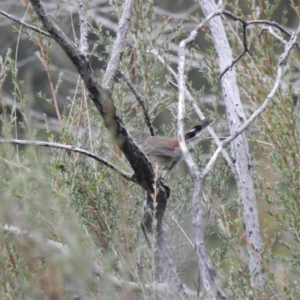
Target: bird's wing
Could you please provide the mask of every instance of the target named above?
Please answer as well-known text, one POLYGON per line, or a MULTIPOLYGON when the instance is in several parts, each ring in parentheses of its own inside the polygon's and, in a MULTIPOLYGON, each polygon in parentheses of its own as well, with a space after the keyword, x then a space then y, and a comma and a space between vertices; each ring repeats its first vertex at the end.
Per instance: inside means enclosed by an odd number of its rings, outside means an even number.
POLYGON ((174 156, 174 148, 168 148, 165 146, 159 146, 159 145, 151 147, 149 145, 144 148, 146 149, 143 149, 146 155, 151 156, 161 156, 173 158, 174 156))

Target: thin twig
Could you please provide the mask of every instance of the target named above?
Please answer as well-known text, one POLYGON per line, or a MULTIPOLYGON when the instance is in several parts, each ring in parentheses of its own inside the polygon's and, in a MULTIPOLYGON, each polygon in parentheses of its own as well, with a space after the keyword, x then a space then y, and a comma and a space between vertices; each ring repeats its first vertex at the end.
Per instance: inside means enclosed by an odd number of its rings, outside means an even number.
POLYGON ((249 51, 245 50, 237 57, 237 58, 233 60, 231 64, 223 70, 218 79, 214 84, 215 87, 219 82, 220 82, 222 78, 227 72, 227 71, 231 70, 236 63, 248 52, 249 54, 249 51))
POLYGON ((285 40, 280 36, 272 29, 274 28, 270 26, 260 25, 259 27, 262 29, 259 35, 260 38, 261 36, 264 31, 267 31, 283 44, 285 45, 288 42, 285 40))
POLYGON ((8 18, 21 25, 38 33, 46 36, 50 38, 52 38, 52 36, 48 33, 42 30, 23 21, 14 16, 7 13, 0 9, 0 14, 8 18))
POLYGON ((38 141, 27 140, 9 139, 0 139, 0 143, 4 143, 22 145, 30 145, 39 146, 62 149, 73 152, 79 153, 94 159, 99 162, 100 162, 117 173, 118 174, 127 180, 131 181, 136 183, 133 174, 128 173, 121 170, 118 167, 99 156, 93 153, 83 149, 70 145, 66 145, 52 142, 38 141))
POLYGON ((208 15, 207 18, 192 31, 187 39, 182 40, 179 45, 178 56, 178 132, 179 144, 185 161, 188 167, 194 182, 194 186, 192 199, 193 211, 193 221, 195 240, 195 245, 201 279, 205 292, 214 293, 214 298, 223 299, 228 299, 221 288, 217 286, 215 279, 215 272, 211 267, 207 253, 206 254, 204 235, 204 214, 201 203, 205 178, 201 173, 198 167, 194 161, 189 151, 185 141, 184 132, 185 106, 185 97, 186 91, 184 71, 185 67, 185 49, 187 45, 194 41, 200 29, 201 29, 213 18, 222 13, 222 9, 219 10, 208 15))
POLYGON ((222 150, 225 147, 250 126, 266 109, 273 98, 276 92, 280 85, 284 67, 286 59, 288 58, 291 51, 293 47, 296 43, 298 37, 300 33, 300 24, 297 31, 293 33, 288 43, 285 44, 285 51, 281 54, 279 59, 276 78, 272 89, 266 98, 263 103, 251 116, 235 133, 224 140, 222 142, 218 147, 215 152, 213 156, 212 156, 203 173, 204 176, 207 175, 211 168, 215 162, 219 154, 222 150))
MULTIPOLYGON (((285 34, 290 38, 292 37, 292 33, 288 32, 285 28, 276 22, 275 21, 265 20, 251 20, 249 21, 245 20, 231 12, 227 10, 224 10, 222 14, 231 18, 235 21, 238 21, 242 23, 244 27, 248 27, 247 26, 256 24, 267 25, 274 27, 278 29, 285 34)), ((296 44, 298 49, 299 49, 299 45, 296 43, 294 44, 296 44)))
POLYGON ((216 16, 221 14, 223 10, 218 10, 210 15, 193 30, 190 34, 188 38, 180 42, 179 46, 178 55, 179 59, 178 74, 178 88, 179 92, 178 109, 178 136, 180 143, 180 147, 183 152, 184 157, 185 155, 185 160, 190 167, 192 168, 196 165, 193 160, 188 150, 185 140, 184 136, 185 136, 184 130, 185 108, 185 102, 184 102, 186 90, 185 82, 184 77, 185 55, 185 47, 189 44, 194 41, 198 33, 210 20, 216 16), (187 161, 189 159, 189 164, 187 161))
POLYGON ((116 38, 114 42, 113 48, 111 54, 105 73, 102 83, 104 88, 112 92, 112 90, 119 65, 121 58, 127 33, 129 29, 131 18, 134 0, 126 0, 123 6, 123 12, 119 24, 116 38))
MULTIPOLYGON (((218 79, 214 85, 217 85, 220 81, 226 72, 232 68, 243 56, 247 53, 251 54, 248 48, 246 33, 246 30, 248 26, 253 25, 267 25, 271 27, 274 27, 278 29, 285 34, 290 38, 291 38, 292 34, 288 32, 285 28, 276 22, 275 21, 263 20, 255 20, 247 21, 229 11, 225 10, 224 10, 222 14, 233 19, 234 21, 238 21, 242 23, 243 27, 243 41, 244 51, 234 60, 233 60, 231 64, 223 70, 218 79)), ((300 51, 300 47, 298 43, 294 43, 297 47, 300 51)), ((279 37, 279 40, 283 43, 282 38, 279 37)))
POLYGON ((124 79, 126 83, 132 92, 135 96, 138 102, 142 108, 146 124, 147 125, 152 136, 154 136, 155 135, 153 126, 149 116, 148 111, 145 104, 145 101, 142 96, 136 88, 132 83, 128 75, 123 71, 121 71, 119 70, 118 72, 124 79))

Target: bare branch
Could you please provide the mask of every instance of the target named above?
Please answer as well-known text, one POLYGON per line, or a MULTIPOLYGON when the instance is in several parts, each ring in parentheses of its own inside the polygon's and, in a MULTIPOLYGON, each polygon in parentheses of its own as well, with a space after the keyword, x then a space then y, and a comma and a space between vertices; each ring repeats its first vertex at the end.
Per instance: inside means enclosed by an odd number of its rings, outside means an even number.
POLYGON ((145 120, 146 123, 152 136, 154 136, 155 135, 151 120, 150 119, 147 108, 146 109, 145 101, 142 96, 135 87, 130 80, 129 76, 123 71, 119 71, 119 73, 124 79, 126 83, 132 92, 135 96, 143 111, 144 116, 145 120))
POLYGON ((226 72, 233 68, 233 67, 247 52, 250 53, 248 50, 244 50, 237 58, 233 60, 231 64, 223 70, 218 79, 215 83, 214 85, 216 86, 220 81, 226 72))
POLYGON ((145 154, 142 152, 129 135, 125 127, 123 122, 119 116, 114 105, 110 90, 104 89, 100 86, 94 74, 93 70, 89 61, 82 52, 62 31, 54 22, 41 3, 40 0, 30 0, 30 1, 38 16, 49 32, 62 48, 71 60, 82 78, 90 94, 90 97, 101 115, 107 128, 113 135, 117 141, 120 148, 127 158, 135 173, 135 179, 142 187, 150 193, 153 193, 154 176, 152 168, 145 154))
MULTIPOLYGON (((203 236, 204 221, 202 217, 200 202, 199 200, 202 195, 202 190, 203 178, 199 178, 200 172, 198 173, 198 169, 196 166, 197 170, 197 177, 194 177, 194 181, 198 183, 196 185, 197 189, 194 188, 193 199, 193 211, 198 213, 194 215, 193 220, 195 231, 200 237, 196 238, 196 250, 198 255, 201 273, 201 277, 204 282, 205 289, 214 283, 215 272, 211 267, 209 261, 207 257, 205 248, 204 243, 204 234, 203 236), (197 223, 196 218, 198 221, 197 223)), ((155 56, 168 70, 177 81, 179 81, 179 77, 175 72, 170 66, 166 64, 165 60, 159 55, 157 51, 153 47, 149 52, 155 56)), ((195 110, 198 115, 200 119, 204 119, 204 116, 191 95, 184 85, 184 91, 189 101, 191 101, 195 110)), ((221 143, 216 135, 210 127, 208 127, 209 132, 215 140, 218 146, 221 143)), ((216 291, 218 299, 226 299, 226 297, 221 289, 216 291)), ((227 152, 224 149, 223 153, 229 165, 232 165, 230 158, 227 152)), ((216 13, 217 16, 219 13, 216 13)), ((206 24, 206 21, 203 22, 206 24)))
MULTIPOLYGON (((247 41, 246 30, 249 25, 253 25, 257 24, 263 26, 268 25, 268 27, 274 27, 284 33, 285 33, 290 39, 292 35, 282 26, 276 22, 267 20, 255 20, 247 21, 229 11, 225 10, 224 10, 222 14, 231 18, 235 21, 238 21, 242 23, 243 27, 243 42, 244 50, 237 58, 233 60, 231 64, 224 69, 221 73, 218 79, 215 84, 216 85, 218 84, 226 72, 232 68, 243 56, 247 53, 251 54, 249 50, 247 41)), ((284 43, 284 40, 277 35, 277 39, 284 43)), ((298 49, 299 50, 300 50, 300 46, 296 43, 295 43, 298 49)), ((270 30, 269 30, 271 34, 275 35, 275 33, 270 30)))
POLYGON ((111 91, 113 87, 115 80, 120 61, 127 33, 129 29, 133 5, 134 0, 126 0, 123 6, 123 12, 120 20, 116 38, 114 44, 108 64, 106 70, 103 80, 103 87, 108 90, 111 91))
POLYGON ((285 50, 280 56, 277 69, 277 73, 275 81, 272 90, 271 90, 261 106, 254 112, 251 116, 235 133, 224 140, 222 142, 216 150, 214 154, 211 158, 204 171, 203 170, 203 175, 206 176, 210 170, 217 158, 222 149, 228 145, 231 142, 239 135, 247 129, 265 110, 274 97, 276 92, 281 84, 281 80, 286 59, 288 58, 293 47, 296 43, 300 33, 300 24, 298 29, 293 33, 290 40, 285 45, 285 50))
POLYGON ((0 14, 4 16, 25 27, 38 33, 46 36, 50 38, 52 38, 52 36, 48 33, 36 27, 26 23, 14 16, 7 13, 0 9, 0 14))
MULTIPOLYGON (((292 33, 288 32, 285 28, 276 22, 275 21, 263 20, 249 20, 251 21, 243 20, 242 18, 227 10, 224 10, 223 13, 224 15, 229 17, 233 19, 234 21, 238 21, 242 23, 244 27, 245 28, 250 25, 258 24, 262 25, 266 25, 277 28, 279 30, 289 37, 290 38, 292 37, 292 33)), ((298 49, 299 49, 299 47, 297 43, 294 44, 296 44, 298 49)))
POLYGON ((9 139, 0 139, 0 144, 3 143, 11 144, 24 145, 30 145, 39 146, 62 149, 73 152, 79 153, 94 159, 99 162, 100 162, 117 173, 118 174, 127 180, 137 183, 135 179, 134 178, 133 174, 127 173, 119 169, 118 167, 99 156, 93 153, 83 149, 70 145, 66 145, 52 142, 38 141, 27 140, 9 139))
MULTIPOLYGON (((252 170, 252 163, 247 138, 244 132, 231 142, 231 154, 233 161, 234 176, 236 181, 242 205, 241 208, 243 215, 245 233, 247 237, 248 269, 249 269, 251 285, 259 291, 264 291, 265 285, 264 271, 262 261, 259 257, 263 250, 262 238, 260 231, 260 226, 252 170)), ((221 84, 224 102, 225 102, 228 121, 231 135, 235 133, 246 119, 243 109, 236 80, 235 68, 234 67, 222 77, 221 84)), ((220 73, 232 62, 232 53, 221 18, 217 17, 209 22, 209 26, 214 44, 218 57, 220 73)), ((209 15, 218 8, 212 0, 198 0, 199 3, 205 16, 209 15)))
POLYGON ((222 13, 222 10, 215 11, 217 12, 212 13, 200 24, 191 32, 188 38, 181 41, 179 45, 178 58, 179 56, 178 65, 178 135, 180 147, 185 161, 188 167, 194 181, 194 185, 192 201, 193 209, 193 221, 195 240, 195 245, 201 279, 205 290, 210 293, 214 293, 214 298, 223 299, 227 299, 224 293, 217 285, 215 281, 215 272, 211 266, 205 249, 204 230, 205 230, 204 213, 201 206, 201 200, 203 196, 203 189, 205 178, 201 173, 193 159, 189 151, 185 141, 184 132, 185 106, 185 97, 186 91, 184 71, 185 67, 185 47, 189 44, 194 41, 200 29, 204 27, 212 18, 222 13))
MULTIPOLYGON (((260 256, 263 251, 263 244, 260 229, 257 204, 253 179, 252 163, 248 144, 245 132, 242 132, 232 140, 231 147, 231 151, 233 159, 233 167, 235 170, 234 174, 237 184, 241 201, 241 205, 244 221, 244 228, 247 239, 248 266, 250 275, 250 285, 259 291, 263 292, 265 288, 264 267, 260 256)), ((221 82, 221 86, 223 94, 223 98, 226 105, 227 116, 231 135, 236 135, 236 133, 246 122, 246 118, 243 109, 236 80, 235 68, 231 68, 222 78, 221 82)), ((215 17, 209 24, 218 57, 221 73, 232 61, 232 52, 220 17, 215 17)), ((217 9, 213 0, 198 0, 199 3, 205 15, 208 16, 217 9)))
POLYGON ((88 40, 87 42, 88 31, 87 14, 86 9, 82 0, 77 0, 79 14, 80 24, 80 49, 82 53, 86 56, 88 55, 88 40))
POLYGON ((267 31, 272 35, 278 40, 285 45, 288 42, 285 40, 280 36, 273 30, 273 27, 264 25, 263 25, 258 26, 262 29, 259 35, 259 38, 265 30, 266 31, 267 31))

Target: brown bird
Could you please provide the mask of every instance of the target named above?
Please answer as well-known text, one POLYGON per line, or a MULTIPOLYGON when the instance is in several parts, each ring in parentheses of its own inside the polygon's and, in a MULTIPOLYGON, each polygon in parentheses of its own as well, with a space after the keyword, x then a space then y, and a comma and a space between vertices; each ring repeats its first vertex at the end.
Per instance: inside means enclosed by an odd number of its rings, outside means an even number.
MULTIPOLYGON (((152 164, 154 169, 156 165, 160 169, 168 172, 172 170, 177 163, 182 159, 182 154, 179 146, 179 142, 177 137, 172 138, 159 136, 151 136, 148 131, 132 130, 130 132, 133 138, 147 156, 152 164)), ((214 118, 206 118, 198 124, 194 126, 188 131, 186 132, 185 137, 185 141, 191 141, 199 137, 203 130, 214 122, 214 118)))

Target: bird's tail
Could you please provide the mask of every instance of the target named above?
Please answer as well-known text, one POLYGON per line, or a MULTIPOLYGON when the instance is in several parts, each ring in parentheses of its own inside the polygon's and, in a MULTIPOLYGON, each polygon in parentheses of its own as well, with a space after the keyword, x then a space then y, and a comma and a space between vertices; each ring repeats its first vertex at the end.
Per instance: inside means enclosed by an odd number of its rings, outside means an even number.
POLYGON ((185 137, 186 141, 191 140, 199 136, 203 130, 204 129, 208 126, 212 124, 214 121, 214 119, 209 117, 203 120, 198 124, 192 127, 185 135, 185 137))

